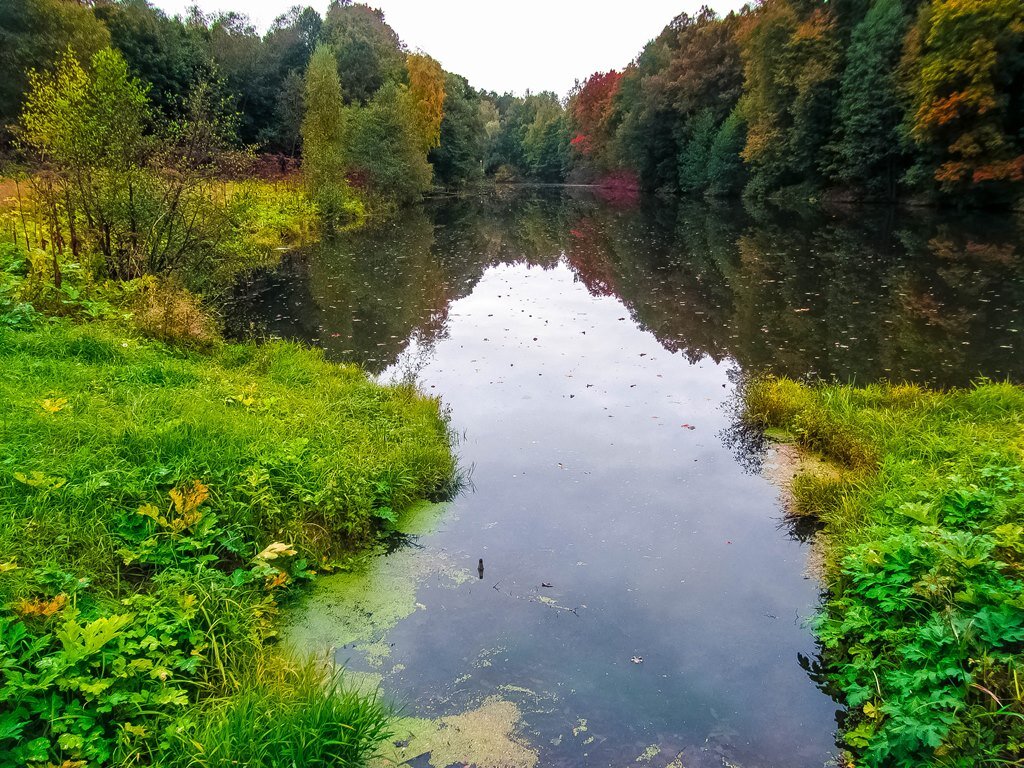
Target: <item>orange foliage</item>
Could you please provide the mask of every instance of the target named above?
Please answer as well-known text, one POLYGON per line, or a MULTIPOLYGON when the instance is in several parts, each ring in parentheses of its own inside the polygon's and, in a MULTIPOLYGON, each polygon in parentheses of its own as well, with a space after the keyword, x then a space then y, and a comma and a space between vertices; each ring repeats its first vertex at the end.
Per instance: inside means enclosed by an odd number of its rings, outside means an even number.
POLYGON ((68 601, 66 595, 62 593, 49 600, 46 600, 42 598, 26 599, 20 601, 14 605, 14 611, 23 618, 41 618, 45 619, 54 615, 66 607, 68 601))

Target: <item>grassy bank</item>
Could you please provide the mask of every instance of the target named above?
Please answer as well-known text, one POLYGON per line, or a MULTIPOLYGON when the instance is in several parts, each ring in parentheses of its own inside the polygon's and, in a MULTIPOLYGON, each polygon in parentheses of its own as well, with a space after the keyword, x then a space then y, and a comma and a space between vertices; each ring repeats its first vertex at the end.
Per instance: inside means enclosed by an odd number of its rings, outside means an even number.
POLYGON ((937 393, 911 386, 809 387, 787 380, 768 379, 752 383, 744 393, 748 420, 767 429, 774 438, 794 441, 808 452, 828 460, 835 471, 804 473, 794 479, 795 514, 815 515, 822 523, 828 594, 815 628, 822 645, 830 683, 849 708, 843 734, 853 765, 877 767, 1019 765, 1024 752, 1024 474, 1021 464, 1024 441, 1024 389, 1010 385, 985 383, 969 389, 937 393))
POLYGON ((69 298, 70 280, 55 305, 60 318, 25 300, 26 269, 9 251, 0 273, 0 681, 0 765, 118 765, 221 766, 242 758, 246 766, 359 765, 387 731, 387 712, 374 699, 326 689, 315 667, 292 667, 272 652, 277 607, 294 587, 368 541, 411 503, 446 491, 454 470, 447 429, 436 403, 410 387, 379 387, 356 368, 328 363, 318 353, 293 344, 239 345, 222 344, 184 292, 170 301, 145 298, 152 284, 103 292, 91 299, 69 298), (160 342, 161 328, 169 340, 204 347, 202 352, 160 342), (183 332, 179 309, 201 333, 183 332))

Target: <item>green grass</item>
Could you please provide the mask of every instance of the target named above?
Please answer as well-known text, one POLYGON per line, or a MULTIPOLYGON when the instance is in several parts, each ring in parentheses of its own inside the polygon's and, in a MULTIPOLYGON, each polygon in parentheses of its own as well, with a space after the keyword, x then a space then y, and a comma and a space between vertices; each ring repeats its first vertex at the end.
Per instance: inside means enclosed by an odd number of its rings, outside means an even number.
POLYGON ((216 342, 203 354, 146 338, 133 328, 132 317, 104 299, 61 299, 58 306, 73 317, 49 318, 23 300, 24 262, 6 253, 8 269, 0 274, 0 568, 0 765, 135 765, 226 766, 229 752, 253 766, 360 765, 386 735, 389 716, 377 701, 322 682, 311 670, 280 672, 271 644, 280 600, 320 570, 366 545, 406 507, 450 491, 455 471, 449 434, 438 404, 409 386, 380 387, 357 368, 329 363, 319 353, 294 344, 235 345, 216 342), (255 678, 252 669, 278 670, 255 678), (238 745, 254 738, 250 753, 238 745))
POLYGON ((374 754, 375 746, 393 736, 391 711, 374 696, 368 696, 345 688, 343 679, 334 676, 325 682, 323 670, 311 663, 295 669, 287 668, 247 680, 233 696, 207 703, 201 721, 172 741, 160 760, 160 768, 297 768, 353 768, 365 765, 374 754))
POLYGON ((839 472, 825 484, 797 477, 793 490, 798 508, 814 511, 823 523, 828 597, 815 625, 828 668, 829 682, 849 707, 842 734, 854 765, 879 767, 1017 765, 1024 756, 1024 522, 1024 470, 1024 389, 1007 384, 984 383, 969 389, 935 393, 911 386, 805 386, 789 380, 767 379, 751 382, 744 393, 747 418, 759 426, 792 434, 805 450, 831 461, 839 472))

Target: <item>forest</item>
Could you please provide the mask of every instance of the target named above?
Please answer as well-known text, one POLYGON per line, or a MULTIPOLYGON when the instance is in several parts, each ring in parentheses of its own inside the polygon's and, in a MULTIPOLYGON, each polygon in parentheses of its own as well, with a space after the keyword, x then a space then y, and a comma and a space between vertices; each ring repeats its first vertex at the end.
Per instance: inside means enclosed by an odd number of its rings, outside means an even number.
MULTIPOLYGON (((314 8, 297 6, 261 33, 241 14, 169 16, 145 2, 11 0, 0 13, 0 138, 12 157, 40 162, 42 149, 18 123, 42 74, 54 71, 69 51, 85 70, 95 54, 109 48, 119 55, 146 101, 143 134, 150 135, 187 123, 199 99, 227 148, 260 157, 263 172, 294 170, 301 158, 336 165, 352 188, 398 204, 414 200, 433 186, 462 187, 482 180, 599 183, 665 194, 891 200, 986 206, 1016 204, 1024 176, 1024 10, 1016 0, 767 0, 722 17, 708 9, 677 17, 624 68, 587 76, 569 93, 498 94, 479 90, 423 53, 410 53, 380 12, 367 6, 334 0, 322 17, 314 8), (339 83, 310 82, 329 70, 334 63, 339 83), (325 111, 337 124, 320 123, 311 144, 309 133, 325 111), (386 140, 392 152, 370 151, 386 140)), ((218 152, 219 172, 240 173, 218 152)))

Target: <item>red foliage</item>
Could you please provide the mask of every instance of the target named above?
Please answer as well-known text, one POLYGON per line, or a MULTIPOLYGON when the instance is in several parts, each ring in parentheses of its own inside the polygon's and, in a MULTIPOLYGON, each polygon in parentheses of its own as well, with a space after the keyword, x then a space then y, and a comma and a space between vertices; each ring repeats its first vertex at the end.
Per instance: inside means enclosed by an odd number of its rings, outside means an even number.
POLYGON ((976 168, 973 173, 972 181, 976 184, 988 181, 1006 181, 1019 182, 1024 181, 1024 154, 1011 160, 991 163, 976 168))
POLYGON ((570 142, 571 146, 584 155, 589 155, 593 150, 592 143, 590 137, 583 134, 577 134, 570 142))
POLYGON ((587 78, 573 98, 570 105, 571 114, 578 131, 572 145, 585 155, 600 149, 607 139, 608 130, 608 121, 612 111, 613 99, 619 88, 622 74, 613 70, 606 73, 596 73, 587 78))

